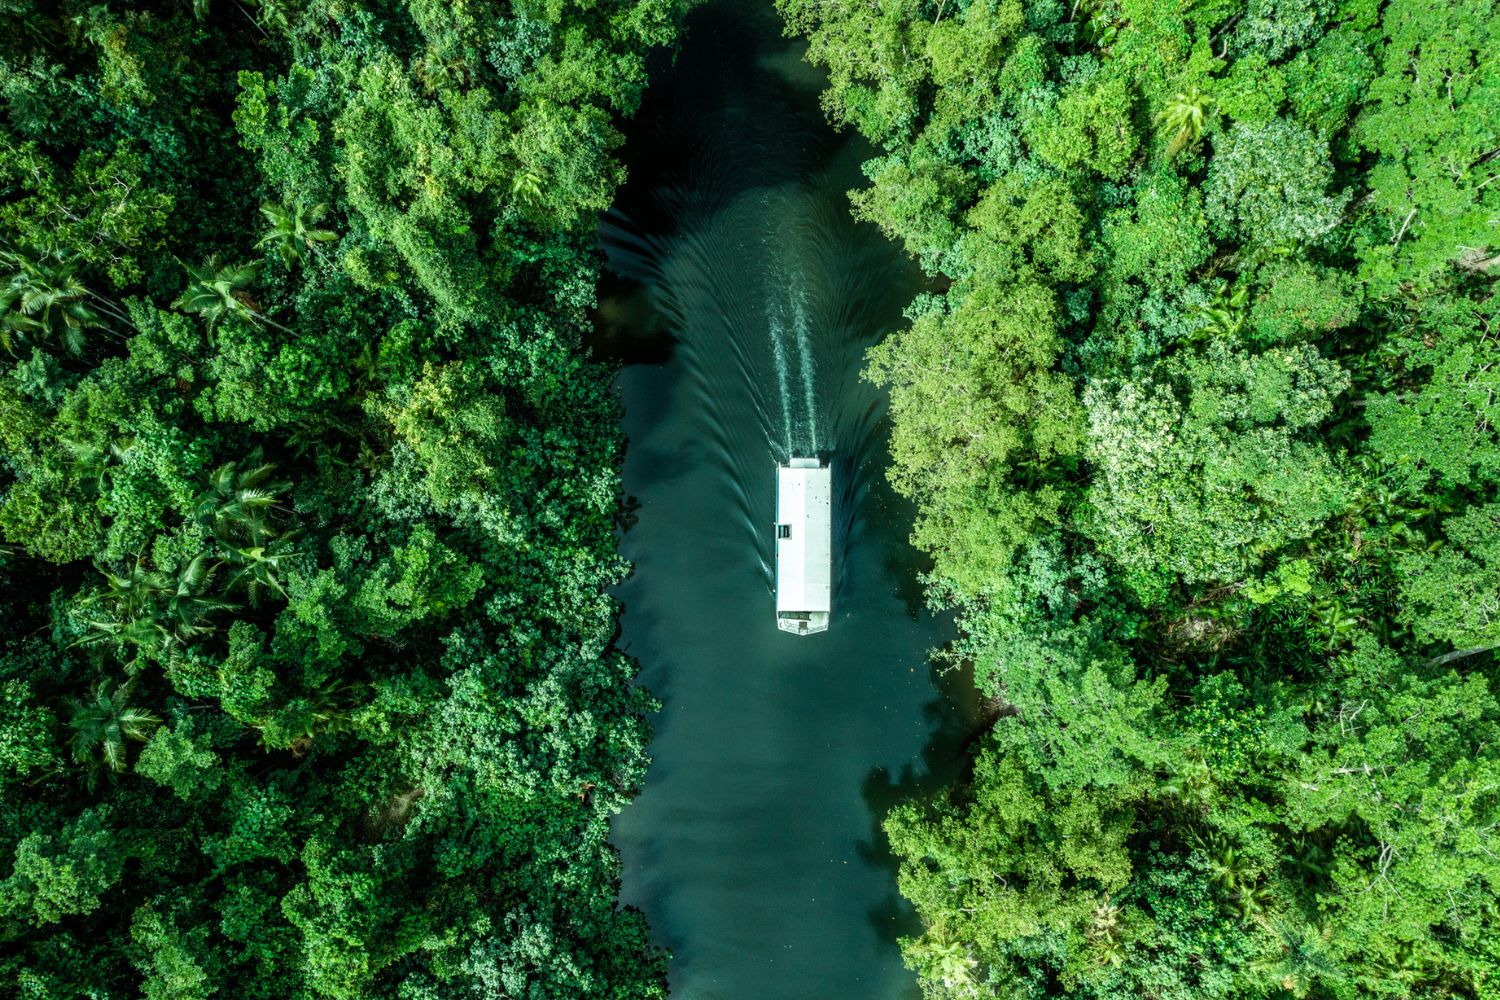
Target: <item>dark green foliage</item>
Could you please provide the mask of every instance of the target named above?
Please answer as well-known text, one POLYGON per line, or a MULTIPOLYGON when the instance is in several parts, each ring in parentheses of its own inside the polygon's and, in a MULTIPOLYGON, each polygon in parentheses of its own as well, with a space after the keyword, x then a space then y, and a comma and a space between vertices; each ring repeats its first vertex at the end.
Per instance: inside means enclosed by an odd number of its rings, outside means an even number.
POLYGON ((1500 92, 1491 57, 1500 27, 1496 4, 1301 0, 1084 0, 933 0, 882 4, 783 0, 780 7, 830 73, 827 108, 880 146, 854 208, 906 245, 944 290, 914 304, 912 326, 871 351, 869 375, 892 389, 894 484, 921 505, 914 541, 933 554, 932 597, 960 609, 963 638, 942 656, 969 664, 1000 715, 964 785, 897 809, 887 821, 906 892, 927 925, 905 950, 929 997, 1486 998, 1500 981, 1498 660, 1500 641, 1500 452, 1494 292, 1500 92))
POLYGON ((604 835, 644 773, 648 697, 631 686, 634 664, 611 648, 616 608, 602 590, 623 572, 613 545, 620 443, 607 373, 582 359, 578 343, 597 268, 590 227, 619 180, 617 120, 638 105, 647 51, 674 41, 679 8, 669 0, 568 5, 185 1, 178 3, 0 3, 0 557, 0 995, 26 997, 247 998, 662 997, 664 965, 639 916, 616 906, 617 861, 604 835))

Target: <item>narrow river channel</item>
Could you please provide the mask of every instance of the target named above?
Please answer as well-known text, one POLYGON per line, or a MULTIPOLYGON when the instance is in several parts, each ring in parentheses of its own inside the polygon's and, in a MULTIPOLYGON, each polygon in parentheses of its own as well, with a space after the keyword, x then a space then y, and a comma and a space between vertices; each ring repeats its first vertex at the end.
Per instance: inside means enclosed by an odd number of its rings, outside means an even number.
POLYGON ((624 362, 618 380, 630 443, 623 478, 635 506, 622 548, 636 570, 618 592, 625 607, 621 645, 642 662, 640 681, 662 700, 645 790, 612 826, 624 863, 623 900, 646 911, 658 942, 672 951, 672 994, 684 1000, 882 1000, 916 996, 915 980, 901 966, 895 938, 913 930, 878 823, 895 800, 951 778, 974 713, 966 681, 933 677, 925 652, 947 638, 947 626, 922 610, 919 557, 906 545, 912 511, 884 482, 887 436, 884 393, 858 378, 865 349, 901 320, 920 278, 895 245, 849 217, 847 198, 870 148, 826 125, 818 105, 822 76, 802 61, 802 46, 785 38, 769 0, 715 0, 694 12, 679 59, 660 68, 626 146, 630 180, 600 228, 609 266, 599 308, 599 351, 624 362), (835 479, 835 614, 828 634, 799 638, 775 630, 772 585, 773 467, 789 452, 828 456, 835 479))

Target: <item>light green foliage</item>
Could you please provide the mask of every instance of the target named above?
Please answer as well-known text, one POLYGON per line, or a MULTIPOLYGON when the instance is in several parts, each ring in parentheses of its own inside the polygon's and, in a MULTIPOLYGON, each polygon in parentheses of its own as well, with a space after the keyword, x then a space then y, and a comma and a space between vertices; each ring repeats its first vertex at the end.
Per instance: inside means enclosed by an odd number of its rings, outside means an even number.
POLYGON ((942 270, 946 264, 945 256, 957 238, 959 230, 952 217, 958 215, 960 198, 965 194, 963 173, 933 158, 921 157, 911 161, 876 158, 865 164, 865 171, 873 183, 870 188, 851 195, 858 217, 877 223, 888 235, 903 239, 908 251, 917 257, 928 271, 942 270))
POLYGON ((1124 842, 1130 828, 1129 792, 1119 788, 1058 796, 1047 787, 1040 773, 1001 739, 982 750, 975 762, 974 796, 961 806, 938 803, 928 808, 914 803, 898 807, 885 822, 893 850, 904 859, 900 874, 901 890, 928 920, 940 922, 922 938, 904 943, 909 963, 932 968, 922 954, 940 943, 960 943, 980 955, 991 955, 1011 943, 1086 923, 1099 902, 1128 884, 1132 870, 1124 842))
POLYGON ((34 229, 45 235, 45 249, 69 248, 119 286, 140 278, 145 270, 141 258, 160 250, 174 196, 148 183, 146 162, 139 153, 128 148, 86 151, 72 166, 69 175, 61 175, 62 166, 48 157, 34 140, 13 145, 0 143, 0 185, 8 194, 0 210, 0 231, 17 235, 34 229))
POLYGON ((609 207, 614 189, 624 178, 623 168, 612 164, 607 155, 622 139, 612 126, 610 116, 603 109, 573 107, 557 100, 524 105, 518 111, 520 126, 512 137, 513 152, 517 165, 510 190, 516 194, 518 181, 527 194, 509 208, 528 220, 545 220, 545 225, 571 230, 609 207))
POLYGON ((423 99, 417 84, 390 57, 361 67, 353 97, 332 128, 350 149, 343 170, 349 206, 360 215, 374 239, 388 243, 438 303, 468 317, 479 308, 475 296, 484 283, 474 222, 465 206, 465 199, 499 183, 498 147, 509 130, 504 115, 489 104, 483 91, 475 91, 460 117, 439 102, 423 99), (469 168, 477 161, 483 172, 473 175, 469 168))
POLYGON ((961 239, 964 267, 960 273, 973 279, 976 288, 1023 279, 1037 274, 1053 282, 1081 282, 1093 275, 1093 255, 1084 236, 1085 218, 1068 186, 1058 180, 1029 180, 1012 173, 989 187, 965 216, 965 232, 961 239))
POLYGON ((1279 114, 1287 99, 1288 86, 1286 69, 1281 66, 1271 65, 1261 53, 1250 52, 1233 61, 1228 71, 1215 86, 1216 103, 1220 111, 1234 121, 1247 126, 1261 126, 1281 121, 1279 114))
POLYGON ((517 529, 507 507, 518 500, 525 479, 520 460, 525 451, 507 414, 504 399, 482 368, 472 363, 456 362, 440 367, 425 365, 420 377, 386 405, 383 412, 397 440, 410 449, 420 467, 427 494, 434 508, 459 520, 475 524, 502 541, 515 541, 517 529))
POLYGON ((330 180, 323 171, 321 144, 326 130, 305 111, 312 99, 311 90, 318 81, 316 74, 305 66, 293 65, 282 79, 268 81, 264 72, 244 70, 239 73, 234 118, 239 142, 256 155, 268 187, 279 195, 295 197, 299 194, 321 197, 330 180), (310 193, 306 184, 320 184, 310 193))
POLYGON ((1454 262, 1477 273, 1488 273, 1495 263, 1496 241, 1490 221, 1500 205, 1500 192, 1488 180, 1495 172, 1488 168, 1500 102, 1493 63, 1482 56, 1494 48, 1500 28, 1492 4, 1434 5, 1415 0, 1394 0, 1383 13, 1382 24, 1391 41, 1380 50, 1378 74, 1370 85, 1367 102, 1356 118, 1352 135, 1361 147, 1378 157, 1367 178, 1374 211, 1362 236, 1361 275, 1380 293, 1389 294, 1408 281, 1424 288, 1450 270, 1454 262))
POLYGON ((440 542, 428 525, 417 525, 408 543, 392 549, 391 553, 360 585, 353 604, 370 620, 369 631, 375 635, 392 634, 417 622, 441 621, 468 604, 483 586, 483 570, 440 542))
POLYGON ((933 26, 926 36, 927 71, 940 103, 952 102, 950 107, 939 107, 936 112, 940 116, 961 110, 968 113, 980 112, 988 95, 984 83, 995 78, 1004 63, 1007 46, 1024 28, 1024 5, 1016 0, 1001 0, 997 2, 974 2, 945 8, 946 19, 936 14, 933 26))
POLYGON ((1131 120, 1131 94, 1127 81, 1110 77, 1102 82, 1091 81, 1075 85, 1063 91, 1055 105, 1029 119, 1024 127, 1026 137, 1040 160, 1065 172, 1083 169, 1095 171, 1112 181, 1122 179, 1131 164, 1140 141, 1131 120))
POLYGON ((1217 143, 1205 187, 1209 215, 1217 220, 1216 233, 1222 237, 1232 237, 1252 248, 1268 248, 1313 241, 1337 226, 1348 197, 1326 193, 1331 181, 1328 148, 1308 131, 1281 118, 1257 129, 1237 124, 1217 143))
POLYGON ((928 19, 919 15, 921 5, 912 0, 877 7, 851 0, 843 0, 831 6, 787 2, 779 5, 791 29, 810 36, 809 60, 829 68, 830 83, 822 101, 835 121, 852 123, 879 145, 910 139, 919 114, 919 103, 926 75, 921 55, 927 51, 928 19))
POLYGON ((1472 509, 1443 523, 1446 544, 1432 550, 1412 553, 1399 563, 1404 614, 1422 641, 1442 643, 1456 649, 1500 645, 1500 504, 1491 503, 1472 509))
POLYGON ((1289 543, 1309 536, 1345 503, 1347 491, 1322 446, 1301 439, 1298 432, 1319 425, 1331 411, 1334 397, 1348 385, 1347 375, 1309 348, 1274 350, 1255 355, 1214 346, 1206 356, 1175 360, 1153 378, 1091 388, 1085 400, 1089 413, 1089 454, 1097 469, 1090 499, 1101 515, 1093 532, 1110 555, 1132 576, 1165 572, 1191 583, 1234 583, 1255 572, 1262 558, 1289 543))
POLYGON ((924 503, 915 538, 940 555, 936 573, 969 590, 1040 524, 1054 516, 1059 497, 1006 485, 1021 454, 1036 455, 1039 463, 1075 454, 1078 448, 1077 401, 1067 380, 1050 371, 1061 345, 1046 335, 1056 319, 1051 298, 1037 285, 1018 286, 1007 294, 983 284, 947 312, 931 311, 918 318, 911 328, 871 351, 869 377, 890 387, 894 419, 892 479, 898 489, 924 503))

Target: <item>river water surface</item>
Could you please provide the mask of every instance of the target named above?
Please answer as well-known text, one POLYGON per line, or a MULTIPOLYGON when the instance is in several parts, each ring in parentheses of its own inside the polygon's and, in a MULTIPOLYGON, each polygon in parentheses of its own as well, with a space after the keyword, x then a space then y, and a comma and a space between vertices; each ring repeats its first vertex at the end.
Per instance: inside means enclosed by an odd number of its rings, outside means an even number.
POLYGON ((679 59, 659 68, 626 147, 630 179, 600 230, 609 265, 599 309, 598 350, 623 362, 618 380, 630 442, 623 478, 635 508, 621 545, 636 571, 617 591, 624 604, 621 645, 642 662, 640 681, 662 700, 645 790, 612 826, 624 863, 623 901, 644 909, 659 943, 670 949, 672 994, 684 1000, 889 1000, 917 995, 913 979, 901 966, 895 938, 913 930, 878 823, 891 803, 950 778, 973 713, 967 684, 933 677, 925 651, 947 639, 947 626, 920 607, 919 558, 907 545, 912 510, 886 486, 885 395, 858 377, 865 349, 898 323, 920 280, 898 248, 850 218, 847 195, 871 149, 827 127, 817 102, 822 83, 765 0, 715 0, 693 12, 679 59), (808 637, 782 634, 773 625, 773 464, 793 452, 830 458, 835 481, 835 609, 829 633, 808 637))

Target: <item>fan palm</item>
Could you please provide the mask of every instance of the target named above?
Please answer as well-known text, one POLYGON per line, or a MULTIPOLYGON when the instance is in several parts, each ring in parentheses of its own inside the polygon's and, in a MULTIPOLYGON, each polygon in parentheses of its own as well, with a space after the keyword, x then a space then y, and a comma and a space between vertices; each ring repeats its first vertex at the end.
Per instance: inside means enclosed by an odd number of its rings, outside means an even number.
POLYGON ((0 326, 0 345, 12 354, 21 345, 54 342, 74 357, 83 353, 89 330, 106 328, 105 316, 95 307, 93 294, 77 276, 83 261, 58 251, 32 254, 11 250, 0 250, 0 263, 8 273, 0 290, 0 311, 4 312, 0 326))
POLYGON ((1187 91, 1179 92, 1169 99, 1165 108, 1157 117, 1157 122, 1167 131, 1173 133, 1167 148, 1167 156, 1172 156, 1179 152, 1202 135, 1206 124, 1208 107, 1214 100, 1191 86, 1187 91))
POLYGON ((271 226, 256 246, 272 246, 288 261, 304 259, 307 251, 315 251, 319 244, 336 240, 338 235, 329 229, 316 228, 327 214, 329 208, 323 202, 309 206, 299 197, 289 207, 266 201, 259 209, 271 226))
POLYGON ((126 740, 144 741, 161 721, 158 717, 129 704, 129 685, 121 685, 112 690, 108 681, 100 681, 94 688, 89 700, 71 700, 72 713, 69 723, 72 733, 70 745, 74 761, 81 764, 90 763, 97 758, 112 771, 122 771, 126 763, 126 740))
POLYGON ((261 265, 259 261, 237 265, 218 266, 216 259, 212 259, 202 268, 187 267, 191 279, 186 289, 173 305, 184 311, 196 313, 207 321, 210 334, 226 316, 240 316, 255 322, 263 318, 250 304, 247 290, 258 276, 261 265))

